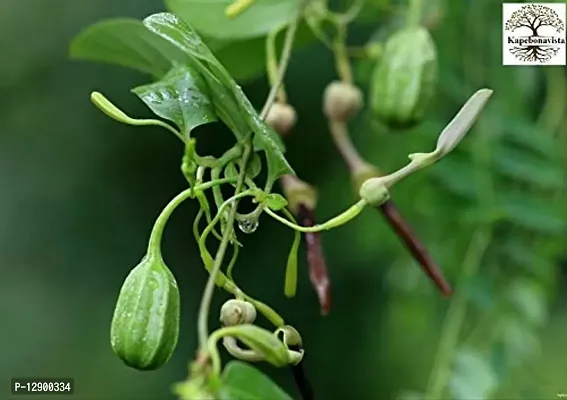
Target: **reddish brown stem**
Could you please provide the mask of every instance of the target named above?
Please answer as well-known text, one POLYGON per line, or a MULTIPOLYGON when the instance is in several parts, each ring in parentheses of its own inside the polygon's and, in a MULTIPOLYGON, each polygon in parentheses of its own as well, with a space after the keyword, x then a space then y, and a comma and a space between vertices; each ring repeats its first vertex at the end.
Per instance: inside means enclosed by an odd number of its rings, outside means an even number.
MULTIPOLYGON (((304 235, 307 253, 310 280, 318 296, 322 315, 327 315, 331 308, 331 285, 321 244, 319 233, 305 233, 304 235)), ((297 216, 302 226, 310 227, 316 225, 314 210, 309 208, 303 204, 299 204, 297 212, 297 216)))
POLYGON ((380 206, 378 208, 385 217, 388 223, 405 245, 414 258, 420 265, 429 278, 434 282, 443 295, 450 296, 453 291, 450 285, 444 277, 442 272, 438 266, 433 260, 426 249, 415 235, 409 225, 402 217, 394 203, 390 199, 380 206))

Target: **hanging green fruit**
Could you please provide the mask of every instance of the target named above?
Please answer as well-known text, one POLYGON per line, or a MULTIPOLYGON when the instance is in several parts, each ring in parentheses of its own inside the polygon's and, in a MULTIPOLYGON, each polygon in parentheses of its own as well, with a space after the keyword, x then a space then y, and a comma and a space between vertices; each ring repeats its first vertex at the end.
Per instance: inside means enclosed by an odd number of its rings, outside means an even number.
POLYGON ((402 29, 393 34, 387 41, 379 61, 375 68, 371 84, 371 105, 373 113, 382 124, 394 129, 406 129, 417 125, 424 117, 428 106, 434 95, 438 77, 437 57, 435 44, 427 30, 421 26, 414 25, 402 29))
POLYGON ((165 364, 170 358, 177 344, 179 329, 180 299, 177 283, 172 273, 163 262, 160 255, 150 254, 145 257, 129 274, 125 280, 118 298, 111 325, 111 343, 113 351, 126 365, 139 370, 154 370, 165 364))

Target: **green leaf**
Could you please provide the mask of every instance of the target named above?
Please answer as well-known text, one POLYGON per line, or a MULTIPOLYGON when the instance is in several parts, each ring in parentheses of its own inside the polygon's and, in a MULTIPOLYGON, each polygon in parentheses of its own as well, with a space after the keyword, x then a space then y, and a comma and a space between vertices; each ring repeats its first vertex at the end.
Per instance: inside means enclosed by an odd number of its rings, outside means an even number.
POLYGON ((450 157, 445 158, 431 168, 431 174, 438 182, 454 194, 474 201, 477 197, 477 189, 475 185, 475 178, 476 180, 474 165, 467 155, 458 155, 454 154, 450 157))
POLYGON ((211 90, 211 95, 219 116, 232 131, 240 141, 250 130, 254 132, 254 144, 255 150, 265 150, 268 162, 268 179, 273 181, 283 174, 294 173, 283 154, 285 149, 281 140, 276 133, 263 122, 250 102, 241 89, 207 47, 191 26, 184 22, 174 15, 169 13, 159 13, 146 18, 144 22, 148 29, 182 50, 194 60, 197 67, 207 81, 211 90))
POLYGON ((544 324, 547 319, 546 299, 542 288, 535 281, 522 278, 517 278, 510 288, 508 296, 510 301, 526 321, 535 327, 539 327, 544 324))
POLYGON ((70 58, 92 61, 112 63, 136 69, 159 78, 168 72, 172 67, 174 62, 184 63, 188 62, 188 56, 182 51, 166 41, 147 30, 139 20, 133 19, 109 19, 97 23, 87 28, 74 38, 70 47, 70 58))
POLYGON ((506 219, 525 229, 532 230, 544 234, 554 235, 563 234, 565 227, 565 222, 549 206, 549 202, 526 196, 524 192, 508 190, 500 193, 497 196, 500 206, 506 214, 506 219))
POLYGON ((519 150, 508 147, 503 147, 495 151, 495 166, 497 171, 501 174, 517 181, 538 187, 542 189, 557 190, 563 188, 565 184, 562 170, 546 160, 539 159, 531 153, 524 150, 519 150))
POLYGON ((256 178, 260 173, 262 168, 262 161, 259 155, 258 154, 254 154, 248 163, 246 173, 247 176, 252 179, 256 178))
POLYGON ((224 170, 224 177, 227 178, 237 178, 238 176, 238 170, 235 164, 235 162, 229 162, 226 166, 224 170))
POLYGON ((288 205, 288 201, 281 195, 276 193, 272 193, 267 196, 266 200, 266 204, 271 210, 276 211, 282 210, 284 208, 288 205))
MULTIPOLYGON (((261 171, 262 165, 261 159, 258 154, 254 154, 248 163, 247 167, 247 171, 246 175, 250 178, 253 179, 259 175, 261 171)), ((225 166, 224 173, 224 178, 237 178, 239 174, 239 167, 235 161, 229 163, 225 166)), ((231 185, 236 186, 236 183, 231 185)))
POLYGON ((534 250, 522 242, 510 237, 500 247, 500 252, 513 262, 524 269, 533 276, 547 283, 549 283, 555 279, 554 270, 555 272, 555 266, 553 262, 547 258, 541 256, 534 252, 534 250))
POLYGON ((201 74, 189 66, 176 65, 161 81, 138 87, 132 90, 154 113, 163 118, 173 122, 178 126, 186 138, 190 137, 191 131, 197 126, 212 122, 217 120, 214 107, 210 99, 207 85, 201 74))
POLYGON ((534 357, 540 353, 541 349, 541 345, 535 333, 532 329, 517 318, 507 317, 500 322, 499 331, 500 339, 503 344, 508 362, 513 366, 518 366, 528 359, 534 357))
POLYGON ((461 349, 457 354, 454 373, 450 380, 449 387, 452 397, 457 400, 474 399, 487 399, 492 391, 496 389, 497 381, 497 377, 489 364, 487 364, 481 355, 472 349, 461 349))
POLYGON ((165 0, 166 7, 171 11, 193 26, 199 33, 213 38, 235 40, 264 36, 272 30, 290 22, 296 17, 299 7, 299 0, 257 0, 245 11, 234 18, 230 18, 225 15, 225 10, 235 0, 165 0))
POLYGON ((250 365, 240 361, 230 361, 225 368, 222 377, 222 385, 220 397, 221 400, 292 400, 292 397, 286 393, 274 382, 269 377, 250 365))
POLYGON ((539 154, 548 160, 558 160, 561 156, 561 152, 556 140, 550 133, 539 127, 529 120, 523 117, 515 115, 511 115, 500 108, 495 111, 494 117, 503 131, 503 136, 508 142, 513 143, 526 149, 539 154))

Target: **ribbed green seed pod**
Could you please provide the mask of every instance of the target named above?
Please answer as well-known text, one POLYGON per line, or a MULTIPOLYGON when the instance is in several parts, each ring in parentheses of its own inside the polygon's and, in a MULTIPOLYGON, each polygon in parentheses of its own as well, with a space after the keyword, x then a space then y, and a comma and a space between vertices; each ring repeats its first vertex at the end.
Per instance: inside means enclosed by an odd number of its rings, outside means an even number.
POLYGON ((420 26, 411 26, 394 33, 387 41, 383 52, 373 74, 371 86, 371 105, 374 115, 386 126, 396 129, 405 129, 415 126, 424 118, 426 110, 434 95, 437 83, 438 75, 437 56, 435 44, 427 30, 420 26))
POLYGON ((154 370, 165 364, 170 358, 177 344, 179 328, 180 303, 178 287, 174 277, 159 255, 150 255, 145 257, 129 274, 125 280, 120 292, 112 320, 111 329, 111 345, 114 352, 126 365, 139 370, 154 370))

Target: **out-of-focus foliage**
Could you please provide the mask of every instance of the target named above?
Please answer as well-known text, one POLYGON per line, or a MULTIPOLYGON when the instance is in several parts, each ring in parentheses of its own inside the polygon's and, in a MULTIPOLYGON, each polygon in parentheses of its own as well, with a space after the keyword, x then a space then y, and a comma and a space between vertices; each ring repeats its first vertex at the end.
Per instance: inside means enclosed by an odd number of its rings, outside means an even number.
MULTIPOLYGON (((353 124, 353 138, 366 157, 385 171, 400 167, 408 153, 434 147, 435 137, 471 93, 482 86, 496 91, 481 120, 460 147, 441 163, 399 184, 391 195, 453 282, 459 282, 453 302, 440 298, 380 218, 369 212, 345 227, 323 235, 333 285, 334 307, 329 317, 319 317, 316 297, 309 287, 304 264, 297 299, 287 301, 280 292, 288 245, 292 232, 264 219, 256 234, 242 237, 244 247, 237 273, 246 290, 276 307, 301 331, 307 349, 306 366, 319 398, 394 398, 402 393, 432 391, 441 376, 452 398, 552 398, 565 391, 565 337, 567 310, 560 269, 565 233, 566 78, 564 67, 502 67, 501 62, 501 3, 487 0, 438 2, 442 16, 432 33, 440 56, 440 87, 426 122, 412 131, 397 133, 382 131, 367 114, 353 124), (460 333, 446 325, 447 318, 463 324, 460 333), (434 369, 447 356, 449 370, 434 369), (456 340, 455 353, 445 351, 456 340)), ((123 279, 145 248, 147 236, 159 209, 185 185, 179 170, 180 149, 175 139, 158 128, 132 128, 104 118, 89 102, 88 93, 99 88, 134 116, 151 114, 129 89, 149 82, 145 75, 112 66, 67 61, 67 47, 72 37, 86 26, 106 17, 142 18, 165 7, 160 1, 53 1, 23 0, 0 3, 0 92, 1 96, 0 141, 0 272, 2 358, 0 376, 73 376, 76 380, 76 399, 172 399, 170 383, 183 379, 194 348, 196 312, 206 276, 189 229, 196 205, 187 205, 175 215, 165 237, 164 256, 178 278, 182 295, 180 344, 170 363, 161 371, 141 374, 127 369, 112 353, 108 338, 112 309, 123 279)), ((299 125, 287 143, 287 158, 301 177, 319 187, 321 221, 337 213, 354 200, 349 177, 331 143, 321 109, 322 88, 335 77, 332 55, 303 27, 286 84, 290 101, 299 112, 299 125)), ((241 41, 205 40, 236 79, 246 78, 245 92, 259 108, 267 92, 263 70, 264 42, 257 32, 241 41)), ((371 7, 351 35, 353 45, 386 36, 397 9, 371 7)), ((195 128, 202 153, 221 154, 234 140, 219 124, 195 128)), ((288 371, 265 368, 289 392, 296 395, 288 371)), ((356 64, 358 84, 367 89, 372 65, 356 64)), ((159 75, 168 70, 158 61, 158 71, 145 71, 159 75)), ((226 295, 218 295, 214 306, 216 310, 226 295)), ((4 378, 1 398, 10 390, 4 378)))

